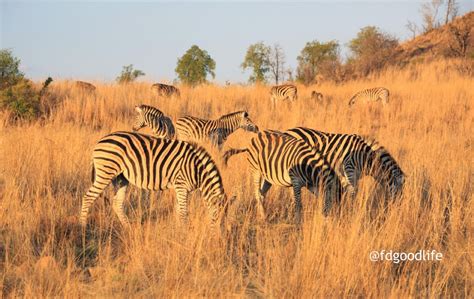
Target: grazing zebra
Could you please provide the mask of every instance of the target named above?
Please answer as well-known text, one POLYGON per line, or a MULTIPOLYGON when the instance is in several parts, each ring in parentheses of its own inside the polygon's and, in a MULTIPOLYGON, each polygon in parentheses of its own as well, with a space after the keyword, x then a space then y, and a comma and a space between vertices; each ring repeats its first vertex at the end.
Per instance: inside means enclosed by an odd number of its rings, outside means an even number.
POLYGON ((178 119, 176 123, 176 128, 179 140, 186 140, 200 142, 207 140, 211 141, 213 145, 221 149, 228 136, 238 129, 241 128, 247 131, 254 132, 258 132, 258 128, 251 120, 247 112, 245 111, 238 111, 223 116, 216 120, 206 120, 190 116, 186 116, 178 119))
POLYGON ((307 128, 298 127, 286 131, 285 133, 296 138, 301 139, 322 153, 325 158, 338 175, 344 188, 349 194, 354 195, 356 191, 357 184, 362 175, 370 175, 394 197, 398 195, 401 191, 404 183, 404 174, 400 167, 388 151, 381 146, 374 140, 369 140, 354 134, 338 134, 326 133, 307 128))
POLYGON ((96 88, 93 84, 87 82, 81 81, 76 81, 75 84, 75 86, 83 91, 91 93, 95 92, 96 88))
POLYGON ((283 85, 273 86, 270 91, 271 99, 272 102, 275 107, 276 103, 276 102, 285 100, 294 101, 297 99, 297 88, 295 85, 289 84, 285 84, 283 85))
POLYGON ((172 120, 168 117, 163 114, 160 110, 151 106, 143 105, 136 106, 135 109, 137 113, 136 120, 133 126, 133 130, 137 131, 144 127, 144 126, 148 126, 153 131, 153 135, 156 137, 166 138, 173 139, 175 135, 175 129, 172 120))
POLYGON ((180 96, 180 92, 179 89, 172 85, 169 85, 160 83, 156 83, 152 85, 152 89, 156 91, 159 96, 169 97, 175 95, 179 97, 180 96))
POLYGON ((111 182, 119 188, 113 200, 113 208, 122 224, 128 227, 129 223, 123 211, 123 204, 127 187, 129 183, 146 190, 164 190, 174 188, 177 198, 177 215, 182 222, 186 222, 188 217, 188 194, 194 190, 199 189, 207 205, 213 226, 225 216, 228 202, 224 190, 221 177, 218 168, 210 156, 203 148, 195 147, 188 143, 181 141, 159 138, 132 132, 114 132, 100 139, 94 148, 92 157, 93 161, 93 183, 83 198, 80 220, 82 226, 86 226, 88 211, 95 200, 111 182))
POLYGON ((323 101, 323 94, 316 91, 312 91, 311 95, 311 99, 321 101, 323 101))
POLYGON ((375 87, 377 88, 366 89, 361 91, 357 93, 351 98, 349 102, 349 106, 355 105, 356 101, 370 102, 374 102, 381 101, 383 105, 388 104, 389 100, 389 91, 387 88, 379 87, 375 87))
POLYGON ((302 187, 308 188, 313 194, 317 195, 319 190, 324 190, 325 199, 324 202, 324 214, 327 215, 332 205, 333 199, 340 200, 341 192, 341 186, 337 175, 321 155, 313 148, 303 141, 278 132, 263 131, 251 140, 251 144, 248 148, 240 149, 231 149, 225 152, 224 157, 224 164, 226 165, 229 158, 234 155, 245 152, 247 155, 247 160, 250 166, 254 182, 255 192, 259 214, 262 219, 266 219, 263 201, 265 195, 272 185, 288 187, 293 187, 295 215, 297 224, 301 221, 301 212, 302 208, 301 199, 301 191, 302 187))

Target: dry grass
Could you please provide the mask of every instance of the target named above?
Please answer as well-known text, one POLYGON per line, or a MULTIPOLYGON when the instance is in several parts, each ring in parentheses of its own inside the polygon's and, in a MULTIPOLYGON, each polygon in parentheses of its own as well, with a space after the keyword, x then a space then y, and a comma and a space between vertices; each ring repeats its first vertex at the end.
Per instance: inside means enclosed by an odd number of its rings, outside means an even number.
MULTIPOLYGON (((194 89, 182 88, 181 99, 161 99, 153 95, 147 83, 121 87, 97 83, 97 94, 83 94, 67 82, 53 82, 52 93, 65 99, 53 111, 50 118, 40 123, 9 125, 4 117, 0 127, 0 289, 5 296, 127 297, 238 296, 258 297, 361 296, 375 297, 438 296, 469 297, 473 295, 473 135, 474 79, 459 77, 449 62, 413 67, 404 71, 389 71, 374 79, 337 86, 329 84, 313 87, 330 99, 329 103, 321 105, 309 99, 312 88, 300 88, 298 103, 274 113, 269 108, 268 87, 204 86, 194 89), (387 211, 375 204, 380 200, 374 193, 374 182, 364 178, 361 191, 354 202, 344 203, 344 214, 323 219, 320 201, 304 192, 305 220, 301 231, 296 231, 287 215, 292 192, 275 187, 270 190, 267 202, 269 221, 266 225, 256 222, 250 182, 243 157, 236 157, 223 169, 219 153, 211 151, 220 166, 227 192, 238 196, 230 211, 231 233, 221 239, 214 238, 208 231, 205 208, 197 194, 192 197, 190 228, 185 230, 177 226, 174 218, 174 191, 154 192, 151 202, 140 200, 139 191, 131 190, 127 213, 134 224, 131 236, 123 233, 108 201, 112 194, 110 189, 94 204, 85 243, 76 223, 82 196, 89 186, 91 149, 98 138, 114 130, 130 130, 133 119, 133 105, 147 102, 175 118, 185 114, 211 118, 244 108, 261 128, 284 129, 299 125, 332 132, 350 132, 374 136, 390 150, 408 176, 403 198, 389 204, 387 211), (445 254, 442 262, 370 262, 369 251, 382 249, 409 252, 434 249, 445 254), (386 86, 392 93, 390 105, 384 109, 372 106, 347 107, 347 101, 355 91, 372 86, 386 86)), ((229 137, 228 146, 243 146, 251 136, 243 131, 229 137)))

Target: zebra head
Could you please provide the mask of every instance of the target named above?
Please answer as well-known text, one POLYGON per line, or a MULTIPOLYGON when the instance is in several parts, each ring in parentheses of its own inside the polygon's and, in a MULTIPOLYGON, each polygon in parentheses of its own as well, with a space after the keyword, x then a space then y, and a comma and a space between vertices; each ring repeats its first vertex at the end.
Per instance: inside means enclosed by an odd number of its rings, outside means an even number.
POLYGON ((247 131, 254 132, 258 132, 259 130, 258 126, 252 122, 252 121, 249 117, 249 116, 248 112, 244 111, 241 114, 241 119, 239 127, 247 131))
POLYGON ((163 114, 160 110, 153 107, 142 104, 140 105, 135 106, 135 110, 137 114, 135 122, 132 128, 135 131, 137 131, 153 122, 153 120, 160 120, 160 125, 162 119, 164 115, 163 114))
POLYGON ((385 149, 382 148, 379 150, 377 162, 378 166, 376 168, 375 173, 372 174, 377 181, 389 192, 390 196, 395 197, 401 194, 403 187, 405 179, 405 175, 395 160, 385 149))
POLYGON ((134 130, 132 131, 137 131, 144 127, 146 125, 145 116, 144 118, 145 109, 144 105, 139 105, 135 106, 135 108, 136 113, 137 113, 135 121, 132 128, 134 130))

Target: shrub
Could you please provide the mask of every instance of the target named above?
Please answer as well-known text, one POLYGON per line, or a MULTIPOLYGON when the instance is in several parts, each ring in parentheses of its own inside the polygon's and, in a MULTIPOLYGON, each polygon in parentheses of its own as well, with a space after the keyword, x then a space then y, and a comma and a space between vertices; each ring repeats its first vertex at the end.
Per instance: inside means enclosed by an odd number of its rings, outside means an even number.
POLYGON ((0 105, 1 109, 5 109, 9 111, 13 119, 32 119, 38 116, 40 111, 39 106, 39 96, 38 92, 34 89, 30 81, 25 79, 22 79, 17 83, 1 90, 0 95, 0 105))

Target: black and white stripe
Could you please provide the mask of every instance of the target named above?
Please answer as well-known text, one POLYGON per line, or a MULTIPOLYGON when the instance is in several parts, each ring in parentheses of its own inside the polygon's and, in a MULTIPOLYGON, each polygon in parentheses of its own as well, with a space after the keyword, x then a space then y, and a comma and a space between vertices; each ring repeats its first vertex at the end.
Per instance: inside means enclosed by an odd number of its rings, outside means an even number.
POLYGON ((230 149, 224 155, 224 163, 227 164, 228 159, 233 155, 245 152, 249 163, 254 181, 255 195, 258 205, 258 210, 261 217, 265 219, 265 211, 263 205, 263 200, 265 195, 272 185, 287 187, 292 187, 294 192, 295 215, 297 223, 301 221, 301 213, 302 209, 301 196, 301 191, 302 187, 307 187, 313 194, 318 194, 318 191, 323 191, 325 196, 324 205, 324 213, 327 215, 334 200, 339 201, 341 196, 341 186, 337 176, 330 166, 318 152, 303 141, 281 133, 265 131, 252 138, 250 147, 243 149, 230 149))
POLYGON ((291 101, 295 101, 297 98, 297 88, 295 85, 289 84, 283 84, 285 85, 281 85, 273 86, 270 91, 271 99, 271 100, 274 106, 277 102, 282 101, 288 100, 291 101))
POLYGON ((123 203, 127 187, 129 183, 146 190, 159 190, 174 189, 177 197, 177 214, 181 221, 187 221, 188 215, 188 194, 198 188, 207 205, 212 223, 216 223, 226 210, 227 206, 227 200, 218 168, 208 153, 203 149, 182 141, 158 138, 131 132, 115 132, 100 139, 94 148, 92 157, 93 167, 93 183, 83 198, 80 220, 81 224, 85 227, 90 207, 107 186, 112 182, 118 189, 113 201, 113 208, 122 224, 128 226, 129 222, 123 211, 123 203))
POLYGON ((238 129, 241 128, 247 131, 253 132, 257 132, 258 128, 251 120, 247 112, 245 111, 239 111, 225 115, 216 120, 208 120, 190 116, 186 116, 178 119, 176 123, 176 128, 179 139, 198 142, 211 141, 213 145, 218 146, 220 149, 228 136, 238 129))
POLYGON ((175 135, 175 129, 172 121, 170 118, 163 114, 163 112, 158 109, 144 104, 134 107, 137 114, 135 122, 133 126, 133 130, 137 131, 146 126, 147 126, 153 131, 153 135, 157 137, 173 139, 175 135))
POLYGON ((362 175, 367 175, 371 176, 390 193, 391 196, 396 196, 401 192, 404 182, 404 174, 399 165, 386 149, 374 140, 369 140, 358 135, 352 134, 337 134, 327 133, 303 127, 296 127, 285 132, 285 133, 296 138, 303 140, 321 153, 326 160, 337 173, 344 188, 348 192, 353 195, 356 191, 357 184, 362 175))
POLYGON ((169 85, 160 83, 156 83, 152 85, 152 89, 160 96, 169 97, 175 95, 179 97, 180 96, 180 92, 179 89, 172 85, 169 85))
POLYGON ((375 87, 377 88, 372 88, 363 90, 357 93, 351 98, 349 102, 349 106, 353 106, 356 102, 361 101, 367 103, 372 102, 376 102, 380 101, 383 105, 388 104, 389 100, 389 91, 387 88, 381 87, 375 87))

